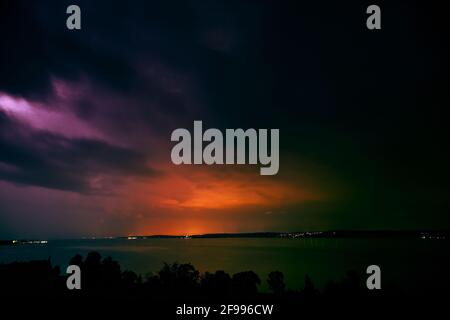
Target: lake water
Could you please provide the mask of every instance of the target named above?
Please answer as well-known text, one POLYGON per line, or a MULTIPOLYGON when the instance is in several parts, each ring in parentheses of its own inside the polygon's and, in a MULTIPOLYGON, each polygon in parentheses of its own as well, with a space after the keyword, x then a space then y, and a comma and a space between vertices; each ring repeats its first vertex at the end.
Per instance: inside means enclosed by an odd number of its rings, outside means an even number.
POLYGON ((119 262, 123 269, 131 270, 143 275, 158 271, 165 262, 191 263, 201 271, 209 271, 224 270, 232 274, 240 271, 253 270, 261 277, 262 283, 261 290, 268 290, 265 280, 269 271, 278 270, 284 273, 287 286, 293 289, 302 287, 304 276, 308 273, 317 287, 322 288, 328 280, 341 280, 349 269, 364 274, 368 265, 375 264, 381 267, 383 285, 401 288, 406 291, 426 290, 430 288, 449 288, 449 253, 447 241, 440 240, 370 239, 289 239, 268 238, 266 239, 154 239, 132 240, 121 239, 103 240, 71 240, 51 241, 43 245, 0 246, 0 263, 51 258, 53 263, 65 268, 71 257, 78 253, 84 256, 91 251, 99 251, 103 257, 110 256, 119 262))

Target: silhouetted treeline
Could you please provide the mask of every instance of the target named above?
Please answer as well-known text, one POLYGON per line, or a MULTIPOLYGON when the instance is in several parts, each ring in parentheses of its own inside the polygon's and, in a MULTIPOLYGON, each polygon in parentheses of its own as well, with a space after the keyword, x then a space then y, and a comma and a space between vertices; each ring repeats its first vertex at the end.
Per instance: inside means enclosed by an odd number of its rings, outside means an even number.
POLYGON ((202 274, 190 264, 166 264, 156 273, 149 274, 144 277, 131 271, 122 270, 120 264, 110 257, 102 258, 98 252, 91 252, 84 258, 78 254, 70 260, 69 265, 78 265, 81 270, 81 290, 68 290, 66 286, 67 274, 57 266, 53 266, 50 260, 23 262, 16 262, 8 264, 0 264, 0 296, 18 296, 22 295, 81 296, 122 297, 133 298, 148 297, 158 300, 181 298, 208 300, 230 298, 244 298, 248 299, 261 297, 285 300, 301 298, 310 299, 321 297, 337 297, 374 295, 378 293, 366 289, 365 278, 360 277, 356 272, 349 272, 340 282, 329 282, 322 290, 318 290, 306 274, 303 287, 296 290, 288 290, 285 285, 283 272, 277 271, 271 272, 266 280, 271 293, 262 293, 258 291, 258 287, 263 281, 254 271, 244 271, 231 275, 223 271, 209 272, 202 274))
MULTIPOLYGON (((223 271, 201 273, 190 264, 164 264, 158 272, 142 276, 131 271, 123 270, 118 262, 109 257, 103 258, 96 252, 91 252, 84 258, 78 254, 68 262, 79 266, 81 270, 81 290, 68 290, 66 284, 68 274, 57 266, 53 266, 50 260, 46 260, 0 264, 0 304, 3 308, 10 307, 16 312, 20 311, 31 312, 30 318, 36 318, 36 310, 43 310, 45 318, 75 313, 80 318, 96 316, 102 318, 117 317, 121 314, 128 318, 139 318, 143 315, 152 319, 186 319, 184 315, 179 316, 175 311, 186 303, 192 306, 207 305, 221 311, 222 305, 235 304, 254 305, 261 304, 274 306, 274 314, 263 319, 293 319, 313 317, 330 319, 340 313, 346 320, 351 315, 364 319, 366 314, 384 316, 387 312, 405 317, 405 313, 416 315, 415 306, 427 306, 427 310, 436 310, 447 304, 442 301, 446 297, 445 293, 425 291, 419 299, 399 291, 393 291, 386 287, 381 290, 368 290, 365 283, 366 277, 355 272, 348 272, 340 281, 330 282, 323 288, 317 288, 309 276, 305 275, 303 287, 294 290, 286 288, 283 272, 273 271, 268 274, 267 279, 262 279, 253 271, 239 272, 231 275, 223 271), (265 280, 271 292, 261 292, 257 289, 265 280)), ((226 317, 217 312, 209 315, 208 319, 222 319, 226 317)), ((187 319, 201 319, 203 315, 187 319)))

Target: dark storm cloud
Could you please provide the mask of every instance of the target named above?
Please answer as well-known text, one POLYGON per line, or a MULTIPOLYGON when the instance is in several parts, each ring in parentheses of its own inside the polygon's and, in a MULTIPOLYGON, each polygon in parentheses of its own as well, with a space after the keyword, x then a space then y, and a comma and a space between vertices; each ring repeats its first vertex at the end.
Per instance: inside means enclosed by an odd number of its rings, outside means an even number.
MULTIPOLYGON (((191 9, 181 4, 137 2, 135 7, 121 1, 77 2, 82 8, 83 29, 78 32, 69 32, 65 26, 66 15, 65 10, 71 1, 52 2, 2 1, 0 11, 2 47, 0 54, 0 92, 44 103, 38 107, 60 108, 59 103, 54 103, 54 79, 77 84, 88 78, 90 85, 90 96, 81 98, 70 104, 71 111, 82 119, 100 123, 113 137, 125 133, 144 136, 149 132, 139 130, 143 125, 166 134, 168 122, 160 114, 172 116, 175 122, 187 113, 188 108, 196 109, 196 102, 191 91, 192 70, 202 64, 202 49, 194 39, 198 36, 194 28, 194 17, 190 15, 191 9), (96 91, 103 94, 101 98, 95 99, 96 91), (111 101, 119 97, 121 102, 111 101), (196 57, 193 65, 192 57, 196 57)), ((1 157, 0 178, 9 181, 58 189, 85 192, 93 192, 89 179, 96 175, 148 175, 154 173, 144 165, 147 160, 140 152, 89 139, 72 139, 53 133, 36 131, 20 122, 14 122, 2 113, 1 124, 1 157)))
POLYGON ((145 156, 131 150, 110 145, 104 142, 86 139, 70 139, 45 132, 38 132, 24 127, 8 118, 6 114, 0 112, 0 172, 0 179, 26 185, 42 186, 48 188, 86 193, 108 193, 111 186, 103 185, 104 190, 98 190, 96 185, 90 180, 100 176, 137 176, 144 177, 153 175, 157 173, 147 165, 145 156))
MULTIPOLYGON (((0 11, 2 49, 0 53, 0 91, 30 99, 43 101, 52 97, 52 82, 54 78, 71 83, 88 79, 94 88, 128 98, 127 105, 104 103, 102 107, 85 98, 72 104, 73 111, 81 118, 100 117, 116 109, 121 114, 119 123, 114 119, 109 119, 116 131, 122 130, 124 124, 145 121, 148 126, 165 134, 178 122, 177 126, 188 125, 195 118, 207 119, 215 112, 214 108, 202 113, 197 110, 206 103, 198 98, 198 91, 209 90, 208 82, 217 77, 217 67, 234 48, 236 39, 246 33, 238 28, 240 22, 230 18, 236 11, 224 5, 213 4, 205 6, 189 1, 159 2, 137 1, 130 3, 119 1, 77 1, 82 9, 82 31, 68 31, 65 26, 65 10, 70 1, 43 1, 30 3, 26 1, 4 1, 0 11), (158 118, 154 114, 165 114, 174 120, 170 121, 158 118), (128 115, 123 114, 124 109, 130 109, 128 115)), ((50 103, 45 103, 49 107, 57 107, 50 103)))
POLYGON ((71 79, 77 79, 82 72, 97 81, 115 89, 133 93, 144 89, 138 63, 160 63, 178 71, 196 73, 202 83, 207 83, 213 78, 221 78, 219 65, 232 57, 250 50, 258 50, 253 47, 261 18, 263 6, 244 2, 218 1, 204 4, 194 1, 132 1, 128 4, 121 1, 76 1, 82 9, 82 31, 68 31, 65 26, 66 15, 65 8, 74 1, 43 1, 30 3, 26 1, 3 1, 0 13, 2 26, 0 33, 2 38, 1 69, 5 76, 0 79, 0 88, 9 93, 21 95, 33 94, 50 89, 50 76, 71 79))
MULTIPOLYGON (((65 26, 67 1, 53 2, 2 1, 0 12, 2 48, 0 52, 0 92, 43 103, 32 107, 61 108, 59 101, 55 101, 54 79, 68 84, 89 81, 90 95, 82 97, 69 104, 70 112, 94 125, 98 124, 114 137, 126 134, 131 137, 142 136, 144 141, 148 131, 138 129, 146 126, 165 134, 169 132, 168 121, 159 114, 172 116, 175 122, 186 114, 189 108, 195 110, 197 106, 191 84, 196 79, 193 70, 199 66, 203 69, 204 47, 195 40, 198 36, 195 26, 195 20, 186 2, 184 9, 181 4, 139 2, 134 7, 119 1, 106 1, 93 3, 89 1, 76 2, 82 7, 83 30, 71 33, 65 26), (101 92, 100 98, 94 96, 101 92)), ((1 155, 0 178, 8 181, 57 189, 85 192, 98 192, 89 184, 97 175, 119 176, 146 176, 154 173, 146 164, 150 146, 146 146, 145 156, 139 152, 91 139, 69 138, 56 133, 38 131, 1 113, 1 155)))
POLYGON ((66 5, 62 2, 51 2, 3 1, 0 12, 1 18, 1 26, 0 33, 2 40, 2 49, 0 55, 0 67, 3 75, 0 81, 0 87, 10 93, 29 96, 34 96, 47 93, 50 89, 50 79, 51 75, 71 79, 79 78, 81 72, 86 73, 93 77, 106 83, 116 89, 129 89, 135 79, 134 72, 128 61, 119 55, 105 51, 105 49, 92 47, 82 37, 90 37, 80 30, 80 34, 70 33, 65 27, 65 11, 66 5))
POLYGON ((201 62, 203 57, 199 56, 201 49, 193 38, 197 37, 192 9, 182 3, 155 2, 139 1, 133 6, 120 1, 78 1, 82 9, 83 29, 76 32, 68 31, 65 26, 66 15, 65 8, 73 2, 67 1, 54 2, 50 1, 31 2, 25 1, 3 1, 0 12, 2 47, 0 64, 3 76, 0 85, 5 91, 15 94, 31 94, 36 91, 44 91, 49 89, 51 75, 71 79, 79 77, 83 73, 118 90, 135 90, 134 86, 139 86, 139 75, 134 64, 141 56, 151 53, 157 61, 169 62, 180 68, 192 68, 192 62, 201 62))

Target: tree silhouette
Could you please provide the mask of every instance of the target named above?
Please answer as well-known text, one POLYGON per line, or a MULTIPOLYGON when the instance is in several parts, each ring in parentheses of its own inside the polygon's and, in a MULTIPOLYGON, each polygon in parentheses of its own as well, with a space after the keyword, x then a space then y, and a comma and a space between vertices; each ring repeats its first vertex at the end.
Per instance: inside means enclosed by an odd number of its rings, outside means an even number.
POLYGON ((267 282, 271 291, 276 294, 279 295, 285 292, 285 288, 284 277, 283 273, 279 271, 273 271, 269 273, 268 277, 267 282))
POLYGON ((257 292, 257 286, 261 283, 260 279, 257 274, 252 271, 243 271, 245 272, 240 272, 233 275, 232 280, 232 287, 233 293, 239 296, 254 296, 257 292))
POLYGON ((219 297, 228 296, 231 292, 231 276, 223 271, 216 271, 215 273, 211 273, 207 272, 202 276, 201 281, 201 286, 202 290, 206 295, 210 295, 214 297, 219 297))
POLYGON ((187 292, 195 292, 199 284, 200 275, 198 270, 195 269, 190 263, 186 264, 180 264, 176 263, 170 264, 165 263, 162 269, 158 273, 161 283, 162 288, 168 293, 171 293, 177 295, 181 295, 187 292))
POLYGON ((306 275, 304 281, 304 285, 303 292, 304 296, 308 297, 309 298, 315 297, 318 293, 309 275, 306 275))

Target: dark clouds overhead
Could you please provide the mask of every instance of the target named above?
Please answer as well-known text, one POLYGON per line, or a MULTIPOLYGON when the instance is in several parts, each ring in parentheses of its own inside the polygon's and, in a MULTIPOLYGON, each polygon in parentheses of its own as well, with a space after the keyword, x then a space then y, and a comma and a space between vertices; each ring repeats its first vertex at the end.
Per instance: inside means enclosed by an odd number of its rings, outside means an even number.
POLYGON ((145 155, 131 150, 110 145, 100 141, 84 139, 70 139, 47 132, 38 132, 24 128, 20 124, 10 120, 4 113, 0 112, 0 161, 4 165, 0 169, 0 179, 16 183, 84 193, 106 193, 110 192, 108 184, 100 188, 91 180, 97 177, 101 178, 119 176, 137 176, 144 177, 156 174, 148 165, 145 155))

